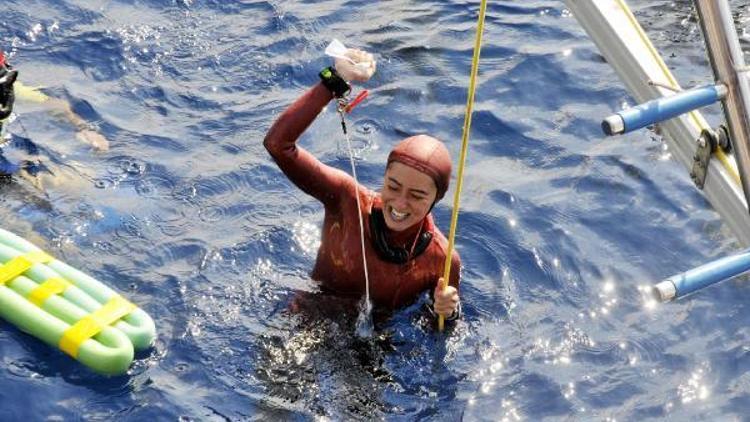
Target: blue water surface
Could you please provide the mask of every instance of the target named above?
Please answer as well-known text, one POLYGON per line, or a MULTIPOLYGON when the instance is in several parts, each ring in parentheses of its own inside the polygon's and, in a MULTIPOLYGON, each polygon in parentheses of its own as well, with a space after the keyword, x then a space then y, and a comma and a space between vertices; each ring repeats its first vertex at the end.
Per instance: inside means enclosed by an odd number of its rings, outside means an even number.
MULTIPOLYGON (((23 82, 64 100, 111 141, 109 151, 97 151, 76 140, 75 128, 41 106, 19 101, 8 134, 35 145, 34 159, 46 167, 37 180, 20 177, 0 183, 0 224, 113 286, 148 311, 157 323, 158 339, 152 350, 139 354, 127 376, 100 377, 56 350, 0 320, 0 420, 183 421, 392 419, 397 420, 726 420, 747 418, 750 406, 750 289, 742 282, 728 282, 672 304, 654 307, 644 299, 643 286, 739 249, 739 245, 656 134, 645 130, 618 138, 604 138, 598 126, 601 118, 633 101, 562 1, 490 1, 457 239, 464 266, 461 293, 466 316, 445 334, 438 334, 421 301, 390 315, 376 315, 375 335, 369 342, 354 337, 355 307, 344 300, 321 295, 309 276, 320 235, 322 207, 290 184, 265 152, 261 140, 275 117, 317 79, 316 73, 331 62, 321 53, 332 37, 376 53, 379 71, 366 86, 372 94, 350 117, 361 182, 378 189, 389 149, 404 136, 426 132, 446 141, 454 157, 458 157, 478 1, 32 0, 4 0, 0 38, 23 82)), ((691 1, 631 0, 632 8, 685 87, 712 80, 691 1)), ((328 164, 347 170, 348 158, 337 115, 329 107, 299 142, 328 164)), ((748 4, 735 0, 736 21, 747 48, 748 4)), ((439 225, 447 232, 452 204, 445 200, 434 209, 439 225)), ((707 116, 718 122, 718 110, 711 108, 707 116)))

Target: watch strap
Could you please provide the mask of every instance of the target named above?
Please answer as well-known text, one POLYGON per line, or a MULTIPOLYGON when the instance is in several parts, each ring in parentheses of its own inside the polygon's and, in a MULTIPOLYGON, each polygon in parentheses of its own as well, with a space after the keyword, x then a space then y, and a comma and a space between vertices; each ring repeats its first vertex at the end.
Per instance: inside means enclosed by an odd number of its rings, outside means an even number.
POLYGON ((339 98, 343 97, 351 90, 351 86, 340 76, 334 68, 329 66, 320 71, 319 76, 323 85, 330 90, 334 97, 339 98))

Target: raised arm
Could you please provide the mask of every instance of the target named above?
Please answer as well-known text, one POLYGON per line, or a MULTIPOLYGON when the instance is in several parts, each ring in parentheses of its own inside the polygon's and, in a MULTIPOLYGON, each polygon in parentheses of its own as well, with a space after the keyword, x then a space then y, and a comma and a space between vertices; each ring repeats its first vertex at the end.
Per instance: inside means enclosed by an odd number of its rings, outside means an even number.
POLYGON ((282 113, 269 130, 264 140, 264 145, 280 168, 294 184, 304 191, 327 205, 333 204, 342 192, 342 183, 353 183, 351 176, 344 172, 321 163, 318 159, 296 144, 299 138, 315 119, 321 111, 334 97, 343 95, 349 87, 346 81, 367 81, 375 71, 375 62, 372 55, 359 50, 349 49, 345 57, 336 60, 336 70, 330 69, 320 73, 325 82, 318 83, 304 94, 282 113))
POLYGON ((325 203, 335 199, 341 181, 350 177, 345 173, 322 163, 310 153, 297 145, 297 140, 316 118, 324 107, 333 99, 333 93, 321 83, 318 83, 304 94, 282 113, 271 127, 264 140, 264 145, 279 167, 292 182, 306 193, 325 203))

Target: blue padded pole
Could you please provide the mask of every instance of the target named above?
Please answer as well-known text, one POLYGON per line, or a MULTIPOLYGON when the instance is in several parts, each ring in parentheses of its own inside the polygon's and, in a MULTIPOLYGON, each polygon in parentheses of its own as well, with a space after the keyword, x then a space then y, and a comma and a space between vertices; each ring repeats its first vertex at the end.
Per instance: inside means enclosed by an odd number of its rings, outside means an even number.
POLYGON ((750 271, 750 248, 736 255, 721 258, 715 261, 700 266, 682 273, 675 275, 664 280, 653 287, 653 293, 657 300, 663 302, 678 298, 722 281, 736 277, 750 271))
POLYGON ((622 111, 609 117, 602 121, 602 130, 608 135, 623 134, 663 121, 714 103, 726 97, 727 90, 724 85, 711 85, 685 91, 666 97, 659 98, 622 111))

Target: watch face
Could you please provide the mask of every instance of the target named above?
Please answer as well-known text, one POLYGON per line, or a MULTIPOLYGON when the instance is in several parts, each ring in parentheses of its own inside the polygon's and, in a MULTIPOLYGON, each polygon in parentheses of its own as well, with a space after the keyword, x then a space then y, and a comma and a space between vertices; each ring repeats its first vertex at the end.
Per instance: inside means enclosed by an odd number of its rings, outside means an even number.
POLYGON ((332 77, 332 73, 330 69, 331 68, 326 68, 322 70, 320 74, 322 78, 328 79, 332 77))

